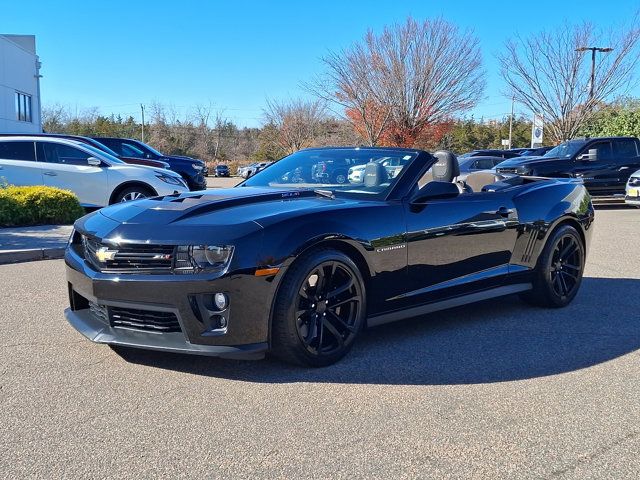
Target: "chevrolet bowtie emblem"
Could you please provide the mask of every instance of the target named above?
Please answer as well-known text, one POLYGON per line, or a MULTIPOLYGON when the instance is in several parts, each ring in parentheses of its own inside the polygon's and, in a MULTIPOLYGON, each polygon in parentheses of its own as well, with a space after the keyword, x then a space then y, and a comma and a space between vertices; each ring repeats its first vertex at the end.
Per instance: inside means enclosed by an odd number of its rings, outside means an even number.
POLYGON ((100 247, 96 252, 95 255, 97 259, 100 263, 104 263, 106 261, 114 260, 115 257, 118 252, 117 250, 109 250, 109 248, 105 246, 102 246, 104 247, 100 247))

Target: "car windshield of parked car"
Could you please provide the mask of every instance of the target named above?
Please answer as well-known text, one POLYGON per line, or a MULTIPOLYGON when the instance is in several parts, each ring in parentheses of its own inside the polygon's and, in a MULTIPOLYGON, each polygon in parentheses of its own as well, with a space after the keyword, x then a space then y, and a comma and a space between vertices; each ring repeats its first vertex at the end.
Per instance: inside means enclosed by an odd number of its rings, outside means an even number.
POLYGON ((116 164, 124 164, 125 162, 114 156, 89 144, 82 144, 82 148, 86 149, 95 154, 95 157, 101 159, 106 159, 109 163, 116 164))
POLYGON ((139 144, 139 148, 145 148, 153 154, 159 157, 163 157, 164 155, 149 145, 142 143, 144 144, 139 144))
POLYGON ((543 155, 544 157, 565 158, 569 158, 576 154, 586 143, 586 140, 569 140, 553 148, 543 155))
POLYGON ((357 149, 323 149, 299 151, 280 160, 262 170, 246 181, 240 186, 281 188, 283 187, 308 188, 328 190, 336 194, 346 194, 382 197, 388 193, 405 167, 417 157, 417 153, 404 150, 356 148, 357 149))

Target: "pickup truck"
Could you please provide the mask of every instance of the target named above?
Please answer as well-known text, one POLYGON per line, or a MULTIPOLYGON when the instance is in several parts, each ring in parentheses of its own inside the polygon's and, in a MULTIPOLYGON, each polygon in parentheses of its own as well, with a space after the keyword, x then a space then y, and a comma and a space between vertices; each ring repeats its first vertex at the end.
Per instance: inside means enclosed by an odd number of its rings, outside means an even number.
POLYGON ((582 179, 586 188, 592 195, 603 196, 624 194, 626 184, 631 174, 640 169, 640 139, 633 137, 601 137, 597 138, 579 138, 567 141, 552 149, 542 156, 532 157, 518 157, 504 161, 496 167, 496 172, 502 175, 511 174, 546 177, 570 177, 582 179))

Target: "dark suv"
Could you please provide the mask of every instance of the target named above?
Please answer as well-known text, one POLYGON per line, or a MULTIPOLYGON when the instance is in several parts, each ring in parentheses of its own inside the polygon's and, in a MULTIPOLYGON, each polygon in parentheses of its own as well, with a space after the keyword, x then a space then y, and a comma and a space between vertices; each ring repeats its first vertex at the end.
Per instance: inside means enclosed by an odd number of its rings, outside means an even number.
POLYGON ((592 195, 607 195, 624 194, 626 183, 631 174, 640 168, 640 139, 633 137, 604 137, 600 138, 585 138, 569 140, 548 151, 545 155, 536 157, 518 157, 507 160, 497 166, 496 172, 500 174, 512 174, 551 177, 574 177, 582 179, 586 187, 592 195))
POLYGON ((184 156, 164 155, 143 142, 134 139, 130 139, 109 137, 92 137, 117 153, 119 156, 158 160, 168 163, 171 169, 181 175, 191 190, 203 190, 207 188, 205 176, 207 173, 207 167, 203 161, 184 156))
POLYGON ((348 169, 356 163, 348 159, 328 159, 319 162, 312 167, 311 176, 313 181, 321 183, 328 183, 343 184, 348 182, 348 169))

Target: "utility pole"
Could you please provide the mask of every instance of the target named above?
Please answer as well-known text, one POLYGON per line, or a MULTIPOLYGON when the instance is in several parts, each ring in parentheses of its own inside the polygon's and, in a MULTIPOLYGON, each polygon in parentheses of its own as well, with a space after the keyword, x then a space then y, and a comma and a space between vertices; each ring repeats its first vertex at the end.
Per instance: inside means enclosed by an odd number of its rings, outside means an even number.
POLYGON ((594 92, 595 78, 595 72, 596 52, 606 53, 611 52, 614 48, 606 47, 579 47, 575 51, 582 52, 589 50, 592 52, 591 59, 591 75, 590 84, 589 99, 593 99, 594 92))
POLYGON ((142 128, 141 135, 141 139, 144 144, 145 137, 144 139, 144 136, 145 119, 144 114, 144 105, 142 104, 140 104, 141 110, 142 128))
POLYGON ((509 147, 507 148, 511 149, 512 147, 512 129, 513 125, 514 109, 515 98, 516 97, 512 96, 511 111, 509 127, 509 138, 508 143, 509 141, 509 147))

